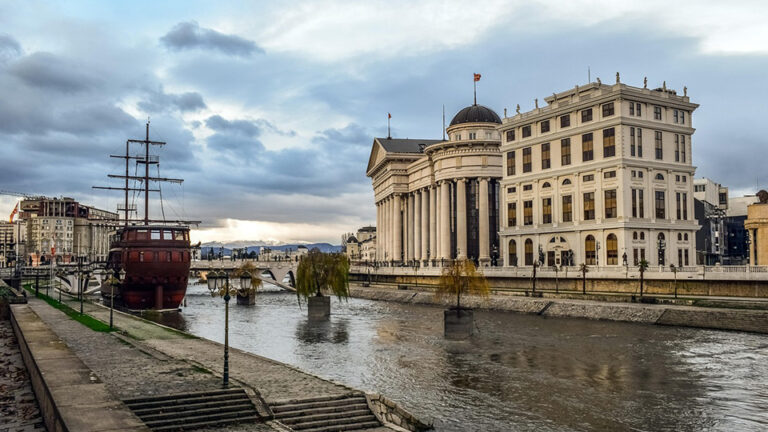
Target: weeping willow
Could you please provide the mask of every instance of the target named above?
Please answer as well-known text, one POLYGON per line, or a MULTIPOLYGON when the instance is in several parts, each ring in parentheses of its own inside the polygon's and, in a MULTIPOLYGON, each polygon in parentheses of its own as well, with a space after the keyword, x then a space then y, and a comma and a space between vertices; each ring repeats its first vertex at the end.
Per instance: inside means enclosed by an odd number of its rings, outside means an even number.
POLYGON ((315 248, 302 258, 297 269, 296 280, 296 292, 300 303, 302 296, 306 299, 312 296, 323 296, 323 292, 336 295, 339 300, 349 297, 349 262, 345 254, 339 253, 323 253, 315 248))
POLYGON ((479 272, 471 260, 463 259, 461 260, 454 260, 452 264, 445 269, 440 277, 436 292, 436 296, 439 298, 450 296, 456 296, 456 310, 461 310, 461 295, 473 295, 487 297, 491 291, 489 285, 483 274, 479 272))

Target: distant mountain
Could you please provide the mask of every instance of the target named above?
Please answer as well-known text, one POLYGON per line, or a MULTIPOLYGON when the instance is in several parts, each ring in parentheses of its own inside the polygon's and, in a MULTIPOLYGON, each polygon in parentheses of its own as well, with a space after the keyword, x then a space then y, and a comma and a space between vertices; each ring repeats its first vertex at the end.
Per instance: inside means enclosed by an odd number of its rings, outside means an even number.
POLYGON ((332 253, 341 251, 341 245, 332 245, 328 243, 294 244, 272 245, 260 245, 246 244, 246 242, 230 242, 226 243, 216 242, 210 242, 201 245, 201 256, 206 256, 212 250, 217 256, 220 250, 223 256, 230 256, 233 249, 237 249, 246 248, 248 253, 253 252, 260 254, 262 248, 268 247, 274 251, 279 251, 296 250, 299 246, 303 246, 310 250, 317 247, 321 252, 332 253))

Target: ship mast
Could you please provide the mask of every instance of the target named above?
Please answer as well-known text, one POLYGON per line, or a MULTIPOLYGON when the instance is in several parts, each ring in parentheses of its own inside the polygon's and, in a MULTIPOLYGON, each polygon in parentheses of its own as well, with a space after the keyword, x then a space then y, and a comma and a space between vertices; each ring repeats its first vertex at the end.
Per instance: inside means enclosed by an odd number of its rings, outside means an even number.
POLYGON ((125 179, 125 187, 117 187, 93 186, 94 189, 121 190, 125 192, 124 205, 124 209, 119 209, 125 211, 125 226, 129 226, 129 222, 143 222, 144 225, 157 222, 168 223, 199 224, 199 221, 188 221, 176 220, 172 221, 160 220, 153 220, 149 218, 149 192, 160 192, 160 189, 151 189, 149 185, 150 181, 159 182, 168 182, 178 184, 182 183, 183 179, 159 177, 150 177, 149 172, 149 166, 159 164, 159 158, 156 156, 150 156, 150 146, 164 146, 167 142, 159 141, 153 141, 149 139, 149 119, 146 124, 145 133, 145 139, 141 140, 131 139, 126 140, 126 151, 125 156, 119 155, 110 155, 110 157, 115 158, 125 159, 125 175, 118 175, 108 174, 109 178, 125 179), (144 218, 140 220, 130 219, 130 212, 136 212, 135 206, 129 206, 129 191, 144 192, 144 218), (129 170, 130 160, 135 160, 137 164, 144 164, 145 168, 142 176, 131 176, 129 170), (130 156, 130 144, 139 144, 144 146, 144 155, 130 156), (143 188, 138 188, 130 187, 129 182, 131 180, 139 181, 143 182, 143 188))

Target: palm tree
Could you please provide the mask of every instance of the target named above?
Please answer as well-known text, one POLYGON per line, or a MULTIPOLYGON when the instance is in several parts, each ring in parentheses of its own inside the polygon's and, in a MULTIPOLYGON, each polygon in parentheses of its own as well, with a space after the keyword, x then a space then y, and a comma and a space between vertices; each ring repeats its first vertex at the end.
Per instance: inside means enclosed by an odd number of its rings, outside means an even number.
POLYGON ((477 270, 473 262, 467 259, 454 260, 452 264, 444 269, 437 286, 436 296, 441 298, 447 296, 456 296, 456 304, 455 309, 459 316, 461 308, 461 295, 476 295, 487 297, 491 291, 487 280, 483 274, 477 270))
POLYGON ((349 261, 343 253, 322 253, 318 248, 314 248, 303 257, 297 269, 296 276, 296 292, 300 302, 301 296, 308 300, 310 296, 322 297, 324 290, 336 296, 340 299, 349 297, 349 261))
POLYGON ((584 296, 586 293, 586 274, 589 270, 588 271, 588 266, 584 263, 583 262, 580 266, 580 270, 582 273, 582 289, 584 296))
POLYGON ((649 267, 649 262, 643 259, 639 263, 638 268, 640 272, 640 297, 644 296, 643 295, 644 274, 645 270, 649 267))

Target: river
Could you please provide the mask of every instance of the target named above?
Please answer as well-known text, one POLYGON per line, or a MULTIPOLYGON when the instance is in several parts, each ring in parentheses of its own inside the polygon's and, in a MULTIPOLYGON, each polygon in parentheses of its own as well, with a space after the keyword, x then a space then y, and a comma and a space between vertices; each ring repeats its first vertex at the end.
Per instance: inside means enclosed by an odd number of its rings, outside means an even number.
MULTIPOLYGON (((500 312, 476 312, 477 333, 470 341, 446 341, 442 336, 442 310, 434 307, 352 299, 332 302, 332 317, 323 324, 309 323, 294 294, 269 292, 258 295, 256 306, 237 306, 233 299, 230 310, 230 345, 286 363, 357 388, 378 392, 398 402, 419 417, 433 420, 437 431, 569 431, 573 430, 640 431, 768 431, 768 336, 752 334, 574 319, 559 319, 500 312)), ((203 285, 190 285, 186 305, 178 315, 166 315, 163 322, 205 338, 223 342, 224 301, 210 296, 203 285)))

